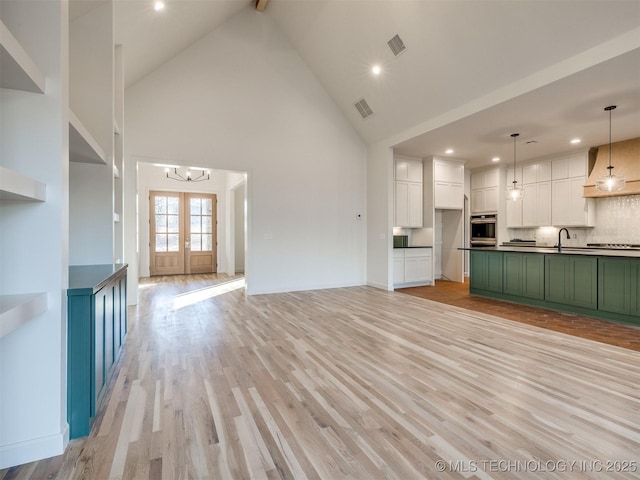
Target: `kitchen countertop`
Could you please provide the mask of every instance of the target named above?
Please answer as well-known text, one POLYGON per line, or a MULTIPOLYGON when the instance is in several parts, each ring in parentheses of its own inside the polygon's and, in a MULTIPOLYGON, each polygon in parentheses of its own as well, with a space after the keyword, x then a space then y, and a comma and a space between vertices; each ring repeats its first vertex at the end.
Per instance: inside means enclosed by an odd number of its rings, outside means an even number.
POLYGON ((634 249, 605 249, 590 247, 562 247, 561 252, 556 247, 498 246, 496 247, 479 247, 459 248, 459 250, 483 251, 511 252, 549 254, 595 256, 621 257, 634 258, 640 258, 640 250, 634 249))

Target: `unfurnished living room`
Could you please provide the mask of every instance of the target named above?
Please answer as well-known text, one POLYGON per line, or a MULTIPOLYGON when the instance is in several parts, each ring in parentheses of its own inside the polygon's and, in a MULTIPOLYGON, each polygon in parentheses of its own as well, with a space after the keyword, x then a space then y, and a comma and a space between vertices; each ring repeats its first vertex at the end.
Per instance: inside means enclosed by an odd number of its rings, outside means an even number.
POLYGON ((0 479, 373 479, 640 478, 640 2, 634 0, 557 1, 187 0, 0 0, 0 479))

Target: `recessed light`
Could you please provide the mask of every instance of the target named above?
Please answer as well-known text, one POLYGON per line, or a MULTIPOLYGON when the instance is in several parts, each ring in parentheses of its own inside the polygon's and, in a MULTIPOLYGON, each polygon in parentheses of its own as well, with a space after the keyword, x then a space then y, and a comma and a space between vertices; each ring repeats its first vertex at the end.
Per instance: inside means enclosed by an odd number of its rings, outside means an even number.
POLYGON ((380 74, 382 70, 380 65, 376 64, 374 65, 373 65, 371 70, 374 75, 380 75, 380 74))
POLYGON ((164 1, 160 0, 158 0, 154 2, 154 10, 156 11, 160 11, 164 9, 165 8, 165 4, 164 1))
POLYGON ((577 144, 581 143, 581 139, 577 138, 575 138, 570 141, 571 144, 577 144))
POLYGON ((498 162, 500 161, 500 157, 493 157, 492 160, 492 162, 498 162))
POLYGON ((448 149, 444 152, 447 154, 451 154, 454 153, 454 150, 452 149, 448 149))

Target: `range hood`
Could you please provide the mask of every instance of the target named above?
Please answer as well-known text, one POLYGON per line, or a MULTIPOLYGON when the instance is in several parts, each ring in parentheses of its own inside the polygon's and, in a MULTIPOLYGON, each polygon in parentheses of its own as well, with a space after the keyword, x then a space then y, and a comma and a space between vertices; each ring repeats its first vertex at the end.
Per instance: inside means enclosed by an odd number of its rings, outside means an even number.
POLYGON ((608 174, 607 166, 609 165, 609 144, 607 144, 597 147, 597 156, 592 168, 590 164, 590 173, 587 181, 584 186, 584 197, 588 198, 601 197, 622 196, 627 195, 640 194, 640 137, 636 138, 614 143, 611 144, 611 162, 614 167, 613 174, 624 176, 626 181, 625 187, 622 191, 610 192, 597 191, 595 186, 598 179, 608 174))

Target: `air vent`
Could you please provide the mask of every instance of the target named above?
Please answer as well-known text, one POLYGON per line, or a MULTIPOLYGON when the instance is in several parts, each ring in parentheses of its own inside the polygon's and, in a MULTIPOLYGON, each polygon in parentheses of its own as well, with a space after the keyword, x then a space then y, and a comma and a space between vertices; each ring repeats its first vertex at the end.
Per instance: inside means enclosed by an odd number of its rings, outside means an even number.
POLYGON ((404 43, 397 33, 393 38, 390 39, 387 43, 394 55, 394 56, 398 56, 406 50, 406 47, 404 43))
POLYGON ((373 115, 374 113, 373 111, 364 98, 363 98, 358 101, 354 103, 355 108, 356 108, 363 119, 365 119, 373 115))

